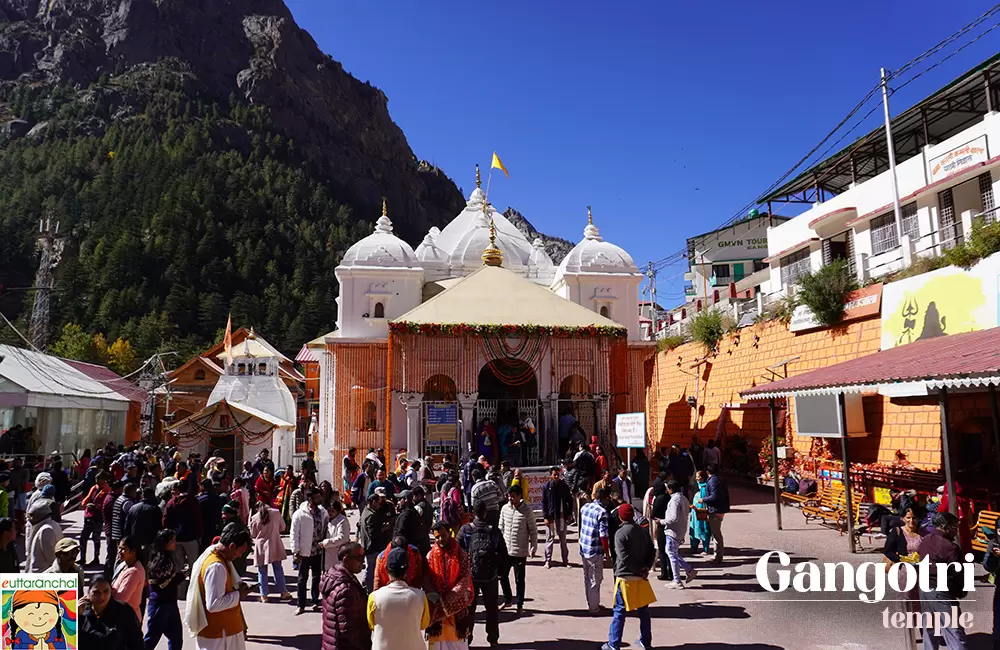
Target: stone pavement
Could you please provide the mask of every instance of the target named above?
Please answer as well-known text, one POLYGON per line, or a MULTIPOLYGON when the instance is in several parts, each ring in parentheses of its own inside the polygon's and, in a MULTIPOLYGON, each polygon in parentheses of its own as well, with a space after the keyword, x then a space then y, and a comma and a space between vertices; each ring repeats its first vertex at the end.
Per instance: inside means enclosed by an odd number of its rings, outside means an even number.
MULTIPOLYGON (((793 592, 769 593, 759 586, 754 575, 756 561, 768 550, 784 550, 793 561, 852 562, 878 561, 881 556, 875 551, 849 556, 846 538, 817 524, 806 524, 797 509, 783 508, 785 531, 776 531, 772 493, 759 488, 731 486, 734 511, 726 517, 723 530, 728 548, 725 563, 717 568, 700 559, 691 560, 700 573, 697 580, 684 590, 667 589, 666 584, 653 580, 657 601, 652 607, 654 648, 737 649, 768 650, 896 649, 904 647, 903 631, 882 628, 882 611, 892 603, 867 604, 856 600, 856 595, 836 592, 804 595, 793 592), (849 602, 828 602, 836 598, 849 602)), ((597 650, 606 639, 610 614, 595 618, 587 613, 575 533, 571 528, 570 567, 543 568, 541 543, 538 558, 529 561, 527 572, 527 601, 521 617, 508 610, 500 612, 502 649, 562 650, 597 650)), ((309 650, 320 648, 321 614, 309 612, 296 617, 291 604, 259 604, 253 595, 243 606, 250 630, 249 649, 288 647, 309 650)), ((990 648, 992 587, 977 579, 977 591, 962 601, 962 609, 974 614, 969 648, 990 648)), ((632 617, 627 623, 622 647, 634 646, 639 623, 632 617)), ((610 568, 605 570, 602 602, 610 606, 613 580, 610 568)), ((473 647, 485 647, 485 633, 480 612, 473 647)), ((294 579, 290 558, 286 563, 286 575, 294 579)), ((156 650, 167 650, 163 639, 156 650)), ((880 549, 881 540, 872 543, 880 549)))

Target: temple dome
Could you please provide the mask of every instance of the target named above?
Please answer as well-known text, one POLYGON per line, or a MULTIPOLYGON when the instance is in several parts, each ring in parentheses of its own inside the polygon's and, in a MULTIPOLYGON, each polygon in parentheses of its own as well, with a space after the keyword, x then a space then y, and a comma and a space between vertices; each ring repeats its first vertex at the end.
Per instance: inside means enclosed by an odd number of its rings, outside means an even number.
POLYGON ((584 230, 584 239, 577 244, 563 260, 556 271, 556 280, 568 273, 638 274, 639 271, 633 259, 624 249, 609 242, 603 240, 597 227, 590 222, 584 230))
POLYGON ((536 237, 532 244, 532 249, 528 261, 529 266, 538 268, 539 270, 548 269, 555 269, 555 264, 545 249, 544 242, 540 237, 536 237))
POLYGON ((416 255, 412 247, 404 241, 393 234, 392 223, 383 209, 383 214, 376 223, 373 233, 352 245, 345 254, 339 267, 417 268, 421 268, 416 255))
POLYGON ((449 260, 449 254, 437 244, 437 239, 440 234, 440 229, 435 226, 431 228, 429 232, 415 250, 416 258, 423 268, 438 268, 447 267, 449 260))
MULTIPOLYGON (((457 242, 451 254, 450 260, 451 268, 455 271, 462 269, 474 269, 483 265, 482 256, 485 249, 490 246, 490 220, 480 209, 479 214, 474 217, 471 228, 466 231, 457 242)), ((531 249, 525 237, 518 230, 519 238, 501 231, 499 219, 510 225, 506 219, 489 206, 488 213, 492 215, 496 233, 495 244, 503 256, 503 266, 510 270, 520 270, 525 266, 531 249)))
POLYGON ((463 211, 450 222, 446 226, 434 240, 437 247, 449 254, 453 268, 474 265, 478 266, 482 263, 480 257, 483 251, 483 245, 476 249, 475 245, 488 241, 488 222, 491 217, 496 231, 497 246, 504 254, 504 266, 511 268, 527 265, 533 247, 522 232, 493 207, 488 205, 484 220, 483 203, 486 197, 481 188, 476 187, 471 194, 463 211), (477 230, 486 229, 485 239, 477 230))

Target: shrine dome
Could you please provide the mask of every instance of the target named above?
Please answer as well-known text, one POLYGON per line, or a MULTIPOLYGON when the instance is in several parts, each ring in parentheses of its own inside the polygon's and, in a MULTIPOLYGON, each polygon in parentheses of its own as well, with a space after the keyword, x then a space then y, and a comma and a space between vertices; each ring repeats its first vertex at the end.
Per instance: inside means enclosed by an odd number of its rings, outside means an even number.
POLYGON ((417 247, 415 253, 418 262, 425 268, 447 268, 449 258, 449 254, 438 245, 437 239, 440 234, 440 229, 436 227, 432 227, 428 233, 417 247))
POLYGON ((433 239, 436 246, 449 254, 453 269, 476 268, 482 264, 481 255, 489 237, 488 232, 489 220, 492 219, 496 232, 497 247, 504 253, 505 266, 512 269, 526 266, 532 251, 532 246, 523 233, 514 226, 504 215, 488 204, 484 205, 487 196, 478 185, 470 195, 465 208, 433 239))
POLYGON ((348 249, 339 266, 344 267, 412 268, 421 268, 416 253, 412 247, 394 234, 391 220, 387 217, 385 204, 383 201, 383 214, 377 221, 373 233, 357 242, 348 249))
POLYGON ((584 239, 578 243, 562 261, 557 270, 556 275, 557 280, 567 273, 573 274, 586 273, 615 274, 638 274, 639 271, 632 257, 623 248, 603 240, 598 229, 592 222, 592 216, 588 208, 588 224, 584 231, 584 239))

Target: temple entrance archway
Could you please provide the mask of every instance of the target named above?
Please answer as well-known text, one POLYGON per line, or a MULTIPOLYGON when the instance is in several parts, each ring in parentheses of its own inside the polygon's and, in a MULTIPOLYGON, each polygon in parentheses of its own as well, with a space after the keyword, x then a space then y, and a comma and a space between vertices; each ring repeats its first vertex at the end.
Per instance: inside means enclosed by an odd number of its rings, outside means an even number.
MULTIPOLYGON (((500 359, 489 362, 481 369, 478 380, 478 398, 476 410, 476 432, 480 431, 484 419, 488 419, 496 429, 499 437, 512 426, 525 425, 534 430, 532 444, 526 444, 522 446, 520 459, 511 458, 512 465, 528 466, 537 464, 548 455, 546 448, 546 435, 542 414, 537 375, 529 365, 521 361, 500 359)), ((504 440, 498 440, 502 448, 504 440)))

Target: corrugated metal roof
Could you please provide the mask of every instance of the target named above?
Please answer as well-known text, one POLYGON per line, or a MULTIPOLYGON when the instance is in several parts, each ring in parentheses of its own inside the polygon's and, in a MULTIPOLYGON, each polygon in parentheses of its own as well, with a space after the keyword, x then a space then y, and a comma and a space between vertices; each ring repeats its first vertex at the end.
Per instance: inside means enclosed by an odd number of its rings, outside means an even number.
POLYGON ((148 393, 137 385, 128 380, 121 377, 110 369, 103 366, 67 359, 63 359, 63 361, 87 376, 114 390, 130 401, 142 404, 148 399, 148 393))
POLYGON ((7 345, 0 345, 0 356, 4 357, 0 367, 0 376, 28 392, 70 397, 91 398, 125 402, 130 401, 112 388, 105 385, 88 376, 61 358, 7 345))
POLYGON ((955 384, 979 385, 993 382, 1000 374, 1000 327, 991 329, 950 335, 918 341, 781 380, 764 384, 741 392, 744 398, 757 398, 811 392, 827 392, 823 389, 834 389, 866 387, 876 388, 880 385, 925 381, 933 387, 955 384))
POLYGON ((310 348, 308 343, 304 344, 294 359, 298 363, 319 363, 319 356, 310 348))

